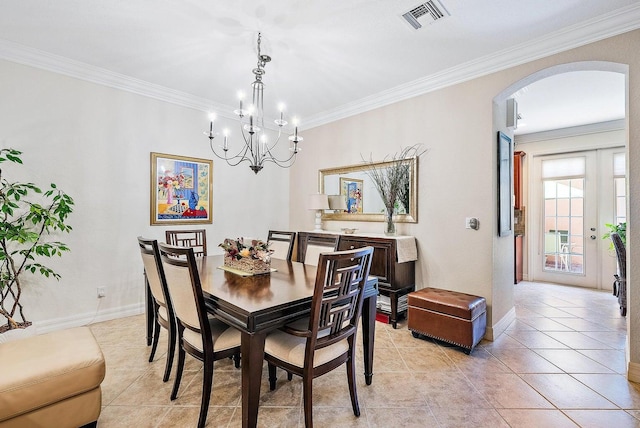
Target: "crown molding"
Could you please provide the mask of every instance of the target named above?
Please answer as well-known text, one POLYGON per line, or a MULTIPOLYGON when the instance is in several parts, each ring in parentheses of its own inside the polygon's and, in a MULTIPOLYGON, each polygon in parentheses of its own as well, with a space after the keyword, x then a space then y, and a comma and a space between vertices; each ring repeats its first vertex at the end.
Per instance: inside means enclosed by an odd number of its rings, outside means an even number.
POLYGON ((524 144, 536 142, 582 135, 614 131, 624 130, 626 126, 626 119, 618 119, 609 121, 558 129, 525 134, 516 134, 514 140, 516 144, 524 144))
POLYGON ((152 83, 61 56, 5 40, 0 40, 0 59, 11 61, 75 78, 97 84, 129 92, 189 108, 206 112, 214 110, 219 115, 235 120, 235 116, 231 113, 225 113, 232 111, 231 107, 223 105, 214 101, 152 83))
MULTIPOLYGON (((533 41, 483 57, 381 92, 376 94, 309 117, 304 120, 304 128, 308 129, 381 107, 521 64, 640 28, 640 4, 637 3, 602 16, 546 35, 533 41)), ((0 40, 0 58, 10 61, 46 70, 102 85, 205 112, 213 110, 220 116, 230 119, 238 119, 232 113, 233 107, 225 105, 203 98, 60 56, 5 40, 0 40)))
POLYGON ((506 69, 561 52, 631 31, 640 28, 640 4, 637 3, 602 16, 546 35, 524 44, 485 56, 405 84, 394 87, 376 94, 312 116, 305 119, 305 128, 309 129, 414 97, 506 69))

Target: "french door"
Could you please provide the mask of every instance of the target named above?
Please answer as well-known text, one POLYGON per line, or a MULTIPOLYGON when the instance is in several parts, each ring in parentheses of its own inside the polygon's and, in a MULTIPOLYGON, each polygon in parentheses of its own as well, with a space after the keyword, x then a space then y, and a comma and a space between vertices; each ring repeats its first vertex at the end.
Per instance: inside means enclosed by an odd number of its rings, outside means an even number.
POLYGON ((625 152, 622 148, 584 151, 557 155, 536 156, 533 163, 532 198, 532 228, 531 232, 533 256, 531 272, 534 280, 601 289, 610 287, 615 269, 615 261, 608 252, 609 242, 601 239, 605 232, 604 223, 614 223, 616 208, 615 182, 613 160, 616 152, 625 152))

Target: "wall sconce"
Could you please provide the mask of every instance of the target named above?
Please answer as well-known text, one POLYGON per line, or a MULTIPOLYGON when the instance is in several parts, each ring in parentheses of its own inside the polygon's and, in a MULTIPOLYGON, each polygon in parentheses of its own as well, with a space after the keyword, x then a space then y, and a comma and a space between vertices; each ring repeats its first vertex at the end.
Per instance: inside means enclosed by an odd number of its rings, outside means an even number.
POLYGON ((330 208, 327 195, 323 194, 310 194, 308 201, 308 209, 312 210, 316 210, 315 221, 315 227, 314 232, 322 232, 321 217, 322 211, 330 208))

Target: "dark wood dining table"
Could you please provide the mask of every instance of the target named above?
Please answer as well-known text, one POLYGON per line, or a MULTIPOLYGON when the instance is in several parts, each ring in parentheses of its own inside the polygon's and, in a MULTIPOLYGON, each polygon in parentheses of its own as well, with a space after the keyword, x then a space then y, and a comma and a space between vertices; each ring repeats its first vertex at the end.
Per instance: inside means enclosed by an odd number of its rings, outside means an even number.
MULTIPOLYGON (((273 259, 271 274, 243 276, 220 269, 223 264, 223 257, 219 255, 199 258, 197 263, 206 304, 210 312, 220 319, 241 331, 242 427, 256 427, 257 421, 264 352, 265 338, 268 332, 309 314, 316 275, 316 267, 302 263, 273 259)), ((371 384, 373 372, 373 357, 377 287, 377 278, 372 276, 366 283, 364 298, 362 320, 365 379, 367 385, 371 384)))

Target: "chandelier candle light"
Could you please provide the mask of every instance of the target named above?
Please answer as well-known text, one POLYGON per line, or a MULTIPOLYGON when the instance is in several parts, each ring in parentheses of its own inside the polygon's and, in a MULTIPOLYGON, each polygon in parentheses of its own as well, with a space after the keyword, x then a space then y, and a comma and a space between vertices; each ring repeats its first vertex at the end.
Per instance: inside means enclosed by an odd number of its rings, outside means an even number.
POLYGON ((209 132, 205 132, 209 139, 211 149, 215 156, 226 161, 230 166, 236 166, 244 161, 249 162, 251 169, 257 174, 263 167, 265 162, 272 162, 281 167, 288 168, 295 162, 296 155, 300 150, 298 143, 304 140, 298 133, 298 126, 297 121, 293 119, 294 133, 287 138, 292 142, 291 153, 287 159, 278 159, 271 152, 278 143, 282 134, 282 128, 288 123, 284 117, 284 104, 279 104, 280 116, 274 121, 278 128, 278 133, 273 143, 269 143, 265 130, 264 123, 263 98, 264 84, 261 79, 265 73, 265 65, 272 60, 270 56, 261 54, 261 33, 258 33, 257 44, 257 67, 252 70, 256 80, 252 83, 252 103, 247 109, 243 108, 243 94, 239 92, 239 109, 233 111, 239 117, 241 133, 245 144, 233 157, 228 154, 230 149, 228 139, 229 133, 227 129, 223 130, 224 139, 222 145, 218 147, 224 152, 220 155, 214 147, 213 142, 216 136, 214 129, 215 114, 211 112, 209 132))

